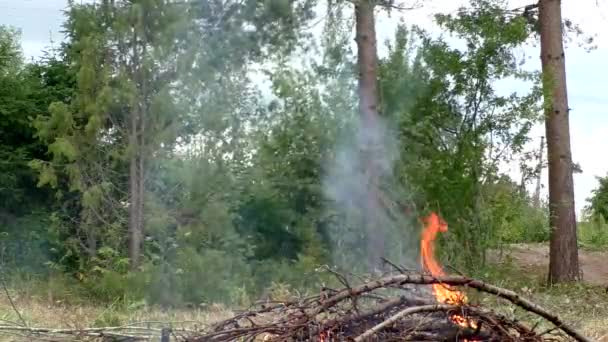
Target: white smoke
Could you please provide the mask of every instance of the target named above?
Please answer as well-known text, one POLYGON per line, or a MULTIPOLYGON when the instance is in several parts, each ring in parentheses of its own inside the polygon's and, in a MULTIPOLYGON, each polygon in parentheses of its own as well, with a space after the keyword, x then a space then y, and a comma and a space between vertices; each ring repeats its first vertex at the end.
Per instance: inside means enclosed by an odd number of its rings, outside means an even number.
POLYGON ((405 214, 403 205, 408 202, 407 194, 394 174, 395 164, 399 159, 399 143, 396 132, 390 129, 385 119, 379 117, 372 121, 367 121, 358 116, 353 129, 338 140, 334 160, 330 161, 323 182, 325 194, 333 204, 338 218, 329 232, 333 242, 333 260, 338 267, 358 271, 372 271, 381 265, 381 257, 386 258, 395 263, 411 267, 417 263, 417 234, 413 231, 410 219, 405 214))

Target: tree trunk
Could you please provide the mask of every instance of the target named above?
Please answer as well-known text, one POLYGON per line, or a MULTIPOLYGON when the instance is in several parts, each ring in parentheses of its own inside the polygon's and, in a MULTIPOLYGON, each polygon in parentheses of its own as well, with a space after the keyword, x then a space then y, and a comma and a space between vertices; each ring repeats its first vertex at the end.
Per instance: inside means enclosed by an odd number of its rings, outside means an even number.
MULTIPOLYGON (((134 101, 133 108, 131 114, 131 122, 129 134, 130 167, 129 178, 129 225, 128 229, 129 237, 129 256, 131 269, 134 270, 138 268, 140 264, 140 259, 143 236, 143 201, 144 189, 143 178, 144 172, 143 149, 143 114, 145 98, 140 92, 136 101, 134 101)), ((141 68, 138 47, 138 43, 137 30, 133 29, 133 66, 131 70, 131 76, 137 80, 138 87, 141 91, 141 68)))
MULTIPOLYGON (((139 200, 138 205, 138 227, 139 249, 142 246, 145 226, 144 205, 145 201, 145 167, 146 145, 145 137, 146 129, 146 119, 148 107, 147 105, 148 101, 147 81, 144 67, 140 66, 140 76, 141 98, 139 114, 139 130, 138 135, 139 139, 138 144, 138 172, 139 170, 138 179, 139 200)), ((143 41, 142 58, 142 62, 146 57, 146 40, 143 41)), ((139 267, 139 259, 138 262, 139 267)))
POLYGON ((543 163, 544 140, 544 137, 541 137, 541 139, 539 151, 539 157, 536 171, 537 173, 536 178, 536 184, 533 201, 533 204, 535 208, 540 208, 540 197, 541 183, 543 163))
POLYGON ((359 109, 361 117, 361 127, 363 156, 366 178, 368 182, 367 202, 364 214, 364 221, 367 239, 367 245, 368 267, 373 273, 381 263, 381 257, 384 250, 384 237, 381 230, 375 228, 378 222, 376 218, 379 209, 377 189, 378 181, 378 171, 374 163, 374 155, 377 150, 380 139, 378 125, 378 111, 377 58, 374 12, 374 0, 360 0, 355 4, 356 28, 356 41, 358 49, 358 63, 359 81, 358 85, 359 97, 359 109))
POLYGON ((548 156, 550 223, 551 227, 550 260, 548 282, 552 284, 558 282, 573 281, 580 279, 579 271, 577 241, 575 208, 573 186, 573 166, 571 154, 569 127, 569 110, 567 96, 565 61, 562 33, 561 0, 539 0, 539 16, 541 43, 541 55, 545 101, 545 120, 548 156))
POLYGON ((356 21, 356 41, 358 49, 359 89, 359 109, 363 119, 364 124, 374 124, 377 122, 378 114, 377 57, 376 37, 373 0, 360 0, 355 7, 356 21))
POLYGON ((142 241, 140 211, 141 196, 140 168, 139 140, 138 136, 139 116, 139 110, 137 109, 131 113, 131 129, 129 133, 130 164, 129 179, 129 225, 128 229, 129 237, 129 256, 131 269, 136 269, 139 265, 140 250, 142 241))

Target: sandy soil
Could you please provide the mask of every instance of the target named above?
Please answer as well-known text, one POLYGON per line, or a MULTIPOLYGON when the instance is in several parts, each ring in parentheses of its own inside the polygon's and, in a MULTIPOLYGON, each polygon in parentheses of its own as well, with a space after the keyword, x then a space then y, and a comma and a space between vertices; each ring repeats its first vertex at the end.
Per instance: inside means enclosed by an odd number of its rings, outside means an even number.
MULTIPOLYGON (((514 244, 503 251, 503 257, 509 256, 514 262, 525 270, 536 271, 541 267, 545 268, 548 267, 549 257, 549 251, 548 244, 514 244)), ((601 286, 608 286, 608 251, 586 251, 579 248, 579 261, 581 265, 584 280, 590 284, 601 286)), ((499 258, 499 255, 494 255, 494 258, 499 258)))

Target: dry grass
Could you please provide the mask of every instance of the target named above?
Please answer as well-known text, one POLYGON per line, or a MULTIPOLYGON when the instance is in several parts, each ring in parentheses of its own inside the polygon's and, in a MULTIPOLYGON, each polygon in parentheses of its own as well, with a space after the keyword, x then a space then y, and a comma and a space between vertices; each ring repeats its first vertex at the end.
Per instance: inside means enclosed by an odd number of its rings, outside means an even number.
MULTIPOLYGON (((170 324, 175 328, 198 329, 217 321, 230 317, 234 313, 221 305, 212 305, 204 309, 198 308, 165 310, 146 306, 120 307, 110 304, 104 306, 85 304, 68 304, 34 296, 19 295, 16 291, 11 291, 11 296, 28 325, 34 327, 79 329, 93 327, 118 326, 140 322, 149 322, 150 326, 160 327, 170 324)), ((536 272, 523 272, 511 263, 505 262, 495 266, 482 276, 496 285, 514 290, 556 313, 566 321, 594 340, 608 342, 608 295, 603 288, 584 284, 573 284, 549 288, 544 285, 544 269, 539 268, 536 272)), ((471 301, 480 300, 484 306, 495 308, 508 316, 530 319, 529 324, 535 324, 534 318, 523 311, 512 306, 497 302, 493 297, 477 297, 472 294, 471 301)), ((19 318, 6 298, 3 294, 0 298, 0 319, 6 323, 19 323, 19 318)), ((539 331, 551 327, 542 321, 538 329, 539 331)), ((11 338, 5 338, 0 335, 0 341, 15 340, 11 338)))
MULTIPOLYGON (((510 288, 555 313, 589 338, 600 341, 608 342, 608 294, 605 287, 584 283, 568 284, 556 286, 550 288, 546 286, 546 268, 541 266, 533 267, 529 265, 523 269, 511 261, 507 260, 499 264, 494 265, 483 277, 490 282, 502 287, 510 288)), ((491 305, 499 308, 504 314, 521 318, 531 317, 521 310, 515 309, 511 306, 497 302, 495 298, 485 298, 480 300, 483 305, 491 305)), ((539 321, 539 332, 552 326, 545 322, 539 321)), ((532 324, 536 324, 535 320, 528 320, 532 324)))
MULTIPOLYGON (((215 322, 230 317, 233 313, 222 305, 211 305, 205 309, 179 309, 165 310, 158 308, 142 306, 137 308, 120 307, 110 304, 106 305, 66 304, 56 301, 51 303, 48 299, 20 296, 15 290, 10 292, 15 305, 28 327, 36 327, 70 329, 79 330, 84 328, 131 325, 135 324, 145 327, 151 327, 160 328, 169 326, 178 329, 197 330, 215 322)), ((3 291, 0 300, 0 325, 24 325, 16 312, 3 291)), ((14 335, 0 333, 0 341, 17 341, 14 335)))
MULTIPOLYGON (((23 285, 10 291, 11 297, 29 327, 80 329, 94 327, 119 326, 140 322, 149 322, 149 326, 160 327, 170 325, 175 328, 199 329, 215 322, 232 316, 233 312, 221 305, 213 305, 203 308, 188 308, 164 310, 160 308, 147 306, 141 303, 134 303, 130 305, 119 305, 110 303, 103 305, 90 304, 74 295, 75 301, 63 294, 64 301, 54 300, 52 296, 40 295, 41 291, 32 291, 23 285)), ((605 287, 582 283, 565 285, 549 288, 545 286, 546 266, 529 263, 523 265, 517 260, 506 258, 494 265, 478 277, 496 285, 514 290, 560 316, 564 320, 592 339, 604 342, 608 342, 608 294, 605 287)), ((531 325, 536 323, 536 318, 521 310, 488 296, 480 297, 471 292, 470 301, 480 301, 483 306, 495 309, 510 317, 522 318, 531 325)), ((4 292, 0 290, 0 324, 20 324, 20 320, 4 292)), ((540 322, 537 332, 552 327, 544 322, 540 322)), ((289 290, 281 288, 274 296, 288 295, 289 290)), ((13 341, 14 339, 0 334, 0 341, 13 341)), ((50 284, 46 284, 48 288, 55 288, 50 284)))

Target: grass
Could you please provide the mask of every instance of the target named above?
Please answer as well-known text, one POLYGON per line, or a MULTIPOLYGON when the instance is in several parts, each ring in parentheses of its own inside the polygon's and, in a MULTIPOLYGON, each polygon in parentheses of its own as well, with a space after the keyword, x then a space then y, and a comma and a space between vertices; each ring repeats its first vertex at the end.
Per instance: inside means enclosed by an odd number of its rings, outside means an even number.
MULTIPOLYGON (((25 283, 13 286, 10 295, 19 311, 28 325, 34 327, 79 329, 91 327, 120 326, 138 322, 172 322, 172 327, 189 329, 200 328, 231 316, 233 312, 223 305, 213 304, 206 307, 196 307, 172 309, 164 309, 136 302, 126 304, 122 301, 103 304, 88 302, 69 290, 51 282, 45 284, 49 294, 40 291, 40 284, 33 285, 25 283)), ((608 342, 608 295, 605 288, 580 283, 562 285, 549 288, 545 284, 546 270, 540 267, 533 269, 527 268, 525 272, 518 268, 508 258, 486 269, 475 276, 495 285, 513 290, 555 313, 568 323, 592 339, 608 342)), ((552 327, 551 325, 522 310, 491 296, 471 293, 470 299, 505 315, 522 319, 531 325, 539 322, 538 332, 552 327)), ((0 288, 0 324, 19 323, 20 319, 5 295, 0 288)), ((0 334, 0 341, 12 340, 4 337, 0 334)), ((289 289, 280 289, 279 294, 289 289)))
POLYGON ((603 219, 599 218, 590 221, 578 223, 578 238, 580 247, 586 250, 599 251, 608 249, 608 224, 603 219))
MULTIPOLYGON (((551 287, 546 287, 546 269, 537 267, 536 272, 530 271, 523 272, 507 260, 506 262, 491 266, 478 277, 495 285, 513 290, 558 315, 561 319, 577 329, 585 335, 592 339, 602 341, 608 341, 608 294, 605 287, 594 286, 583 283, 564 284, 551 287)), ((551 328, 551 324, 538 319, 520 309, 496 299, 487 296, 481 297, 474 294, 471 300, 479 300, 482 305, 492 308, 508 316, 524 319, 531 324, 539 323, 538 331, 551 328)))
MULTIPOLYGON (((204 308, 192 308, 166 309, 138 304, 128 305, 113 303, 102 305, 79 301, 72 303, 61 300, 52 300, 39 296, 28 296, 22 291, 9 290, 10 296, 20 314, 16 313, 7 297, 2 291, 0 297, 0 325, 7 325, 22 324, 19 314, 21 315, 29 327, 37 327, 71 329, 75 330, 94 327, 122 326, 135 323, 142 323, 148 326, 158 328, 169 326, 181 329, 197 329, 234 315, 231 311, 222 305, 214 304, 204 308)), ((4 335, 0 330, 0 341, 15 341, 14 336, 8 334, 4 335)))

